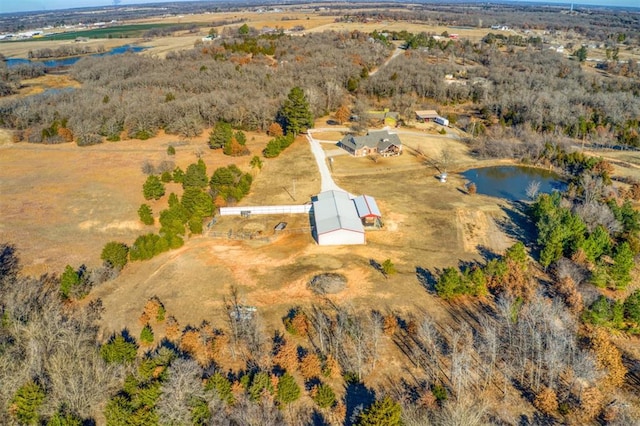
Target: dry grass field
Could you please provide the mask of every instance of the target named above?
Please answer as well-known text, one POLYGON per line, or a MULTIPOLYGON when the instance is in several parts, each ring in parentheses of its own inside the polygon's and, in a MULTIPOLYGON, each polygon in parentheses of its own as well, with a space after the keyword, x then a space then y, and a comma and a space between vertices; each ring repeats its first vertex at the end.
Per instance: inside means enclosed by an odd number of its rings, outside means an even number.
MULTIPOLYGON (((281 316, 293 306, 306 306, 318 300, 306 286, 311 277, 319 273, 336 272, 348 276, 347 289, 329 299, 359 306, 376 306, 380 310, 414 311, 420 306, 429 306, 430 314, 437 318, 450 316, 448 308, 420 283, 418 271, 430 271, 479 258, 478 245, 499 253, 512 243, 497 224, 504 218, 503 207, 497 200, 477 195, 469 196, 461 190, 463 182, 455 176, 445 185, 435 179, 436 170, 426 165, 421 157, 408 153, 403 156, 374 163, 367 159, 355 159, 348 156, 337 157, 336 181, 343 188, 356 194, 365 193, 376 197, 384 216, 383 230, 368 232, 366 246, 319 247, 308 232, 274 234, 273 228, 280 220, 288 223, 287 230, 294 230, 309 227, 309 218, 305 215, 280 215, 241 217, 220 217, 210 231, 222 234, 259 231, 266 238, 240 241, 206 236, 189 239, 181 249, 161 255, 149 261, 129 264, 120 277, 93 292, 91 298, 101 298, 106 309, 103 326, 106 333, 129 327, 134 334, 139 332, 139 325, 131 323, 142 311, 145 300, 157 295, 181 324, 198 324, 204 320, 223 326, 223 300, 233 285, 239 288, 243 303, 257 306, 267 327, 281 328, 281 316), (391 258, 399 272, 387 279, 370 265, 371 259, 380 262, 391 258)), ((321 181, 305 138, 299 138, 284 154, 275 159, 265 161, 265 167, 257 175, 250 195, 240 203, 250 205, 304 203, 319 191, 321 181)), ((469 159, 462 144, 439 138, 424 139, 433 154, 448 144, 465 161, 469 159)))

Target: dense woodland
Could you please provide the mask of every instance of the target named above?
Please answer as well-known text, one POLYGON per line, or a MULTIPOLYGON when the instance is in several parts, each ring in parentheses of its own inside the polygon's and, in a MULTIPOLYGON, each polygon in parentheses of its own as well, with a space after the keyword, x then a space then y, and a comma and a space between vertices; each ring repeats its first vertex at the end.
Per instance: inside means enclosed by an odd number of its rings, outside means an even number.
MULTIPOLYGON (((614 344, 614 336, 636 339, 640 329, 640 290, 633 281, 635 261, 640 251, 640 216, 633 203, 640 198, 640 184, 612 182, 610 163, 573 151, 572 143, 639 146, 640 90, 637 64, 629 61, 624 72, 604 75, 585 71, 579 62, 542 48, 536 39, 503 46, 492 37, 475 44, 467 41, 441 42, 426 34, 397 34, 408 46, 404 53, 370 76, 393 51, 387 36, 357 32, 259 36, 252 31, 228 32, 214 42, 167 55, 166 59, 129 55, 83 59, 69 71, 83 86, 77 90, 0 101, 0 124, 14 130, 17 139, 41 144, 74 141, 80 145, 151 138, 159 129, 187 138, 209 131, 209 146, 231 155, 244 155, 242 129, 268 131, 273 138, 262 156, 278 156, 311 119, 346 107, 364 118, 371 107, 389 107, 407 118, 427 104, 450 112, 448 118, 474 136, 467 142, 477 156, 511 157, 557 169, 570 180, 567 192, 540 196, 531 188, 532 202, 516 211, 533 233, 517 232, 521 240, 502 255, 491 253, 484 261, 429 272, 418 267, 417 276, 425 290, 441 298, 459 323, 446 325, 423 313, 386 311, 335 303, 320 296, 314 305, 283 312, 281 330, 266 329, 258 313, 246 308, 233 288, 225 298, 225 324, 180 324, 160 299, 150 298, 138 319, 143 332, 134 336, 127 330, 103 337, 97 325, 103 312, 100 302, 82 302, 93 287, 116 276, 129 260, 143 260, 182 244, 184 236, 201 233, 203 219, 213 214, 213 206, 238 200, 249 191, 252 176, 232 166, 208 173, 201 160, 182 171, 171 163, 143 166, 148 177, 142 189, 146 200, 169 196, 169 208, 160 214, 160 233, 141 236, 131 247, 112 241, 102 251, 103 267, 93 269, 69 267, 58 276, 26 277, 20 274, 19 254, 12 245, 0 245, 0 415, 8 424, 211 425, 351 424, 366 425, 598 424, 629 425, 639 422, 638 360, 614 344), (183 195, 165 194, 164 183, 182 183, 183 195), (453 84, 442 84, 448 73, 456 78, 453 84), (402 365, 401 380, 392 364, 402 365)), ((0 68, 6 95, 26 76, 46 72, 41 67, 0 68)), ((622 32, 632 15, 611 20, 611 33, 622 32)), ((154 220, 149 206, 143 203, 138 212, 143 224, 154 220)), ((262 159, 255 155, 251 166, 260 167, 262 159)))

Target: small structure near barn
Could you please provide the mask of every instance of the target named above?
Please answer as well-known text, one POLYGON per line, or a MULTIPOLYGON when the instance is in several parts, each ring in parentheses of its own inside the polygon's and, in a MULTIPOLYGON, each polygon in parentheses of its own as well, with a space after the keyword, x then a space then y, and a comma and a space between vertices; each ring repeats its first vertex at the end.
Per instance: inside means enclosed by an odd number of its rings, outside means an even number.
POLYGON ((386 129, 381 131, 373 131, 364 136, 347 135, 337 144, 347 151, 352 155, 356 157, 361 157, 374 154, 377 154, 384 157, 397 156, 402 153, 402 143, 397 134, 388 132, 386 129))
POLYGON ((422 122, 431 122, 437 120, 435 119, 439 117, 439 114, 434 110, 418 110, 420 111, 415 111, 416 119, 417 121, 422 122))
POLYGON ((359 217, 364 227, 369 227, 380 228, 382 225, 380 211, 374 198, 367 195, 362 195, 353 199, 359 217))
POLYGON ((319 245, 348 245, 365 244, 365 237, 364 228, 360 219, 354 203, 346 192, 332 190, 319 193, 313 203, 314 236, 319 245))

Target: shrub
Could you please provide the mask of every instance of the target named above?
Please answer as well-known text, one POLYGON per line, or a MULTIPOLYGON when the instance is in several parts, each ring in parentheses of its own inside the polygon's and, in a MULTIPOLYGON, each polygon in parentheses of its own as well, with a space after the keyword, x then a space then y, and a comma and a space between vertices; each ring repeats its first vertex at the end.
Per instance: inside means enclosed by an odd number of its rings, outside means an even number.
POLYGON ((172 156, 176 154, 175 146, 169 145, 167 149, 167 154, 172 156))

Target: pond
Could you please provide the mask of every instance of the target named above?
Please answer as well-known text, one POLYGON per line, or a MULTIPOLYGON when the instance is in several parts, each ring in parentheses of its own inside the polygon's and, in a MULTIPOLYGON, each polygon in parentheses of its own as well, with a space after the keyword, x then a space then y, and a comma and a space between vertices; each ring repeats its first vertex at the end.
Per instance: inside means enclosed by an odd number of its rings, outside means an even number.
POLYGON ((108 56, 122 54, 129 52, 137 53, 147 49, 146 47, 127 45, 116 47, 106 52, 97 54, 78 56, 64 58, 60 59, 42 60, 32 60, 21 58, 7 58, 5 62, 9 67, 21 64, 40 63, 47 67, 52 68, 64 66, 70 66, 74 64, 84 57, 89 56, 108 56))
POLYGON ((505 199, 511 201, 520 201, 529 199, 527 192, 527 188, 535 182, 539 182, 538 193, 550 193, 557 190, 562 191, 566 189, 566 185, 560 176, 550 171, 536 168, 520 166, 494 166, 467 170, 461 174, 462 176, 476 185, 477 193, 505 199))

